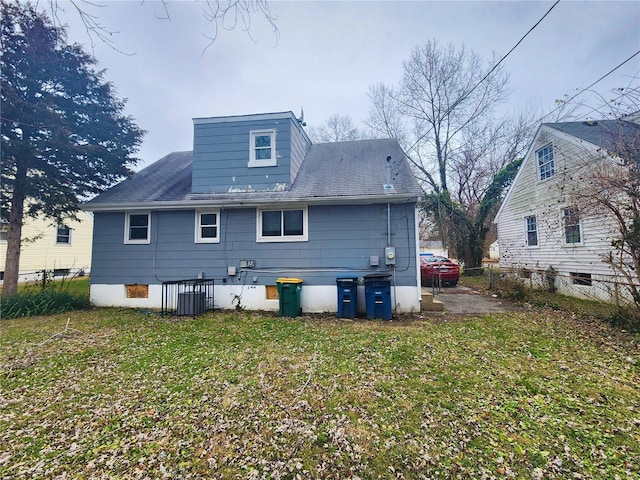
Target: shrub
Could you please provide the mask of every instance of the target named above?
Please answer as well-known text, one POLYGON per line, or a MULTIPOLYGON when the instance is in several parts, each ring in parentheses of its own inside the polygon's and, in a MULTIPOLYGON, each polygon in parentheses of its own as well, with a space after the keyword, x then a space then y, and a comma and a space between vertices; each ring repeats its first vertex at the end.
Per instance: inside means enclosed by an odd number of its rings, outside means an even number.
POLYGON ((505 277, 501 277, 496 283, 494 289, 500 297, 507 298, 516 301, 526 301, 529 297, 529 289, 524 282, 519 279, 507 276, 505 277))
POLYGON ((90 305, 86 297, 75 296, 63 291, 51 290, 46 290, 34 294, 26 293, 18 293, 2 301, 2 318, 6 319, 27 316, 55 314, 71 310, 77 310, 86 308, 90 305))
POLYGON ((632 307, 628 307, 626 308, 620 308, 613 314, 607 317, 606 319, 611 325, 634 332, 640 332, 640 312, 636 309, 632 307))

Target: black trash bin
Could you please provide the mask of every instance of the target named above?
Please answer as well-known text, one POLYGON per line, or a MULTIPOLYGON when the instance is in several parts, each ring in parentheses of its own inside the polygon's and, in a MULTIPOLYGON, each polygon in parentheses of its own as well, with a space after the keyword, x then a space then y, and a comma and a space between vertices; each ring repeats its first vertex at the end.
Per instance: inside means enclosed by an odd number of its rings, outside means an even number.
POLYGON ((337 314, 338 318, 355 318, 357 314, 357 295, 358 277, 347 276, 336 277, 338 300, 338 310, 337 314))
POLYGON ((392 319, 391 296, 391 275, 387 274, 372 274, 364 276, 366 311, 367 320, 377 318, 388 320, 392 319))

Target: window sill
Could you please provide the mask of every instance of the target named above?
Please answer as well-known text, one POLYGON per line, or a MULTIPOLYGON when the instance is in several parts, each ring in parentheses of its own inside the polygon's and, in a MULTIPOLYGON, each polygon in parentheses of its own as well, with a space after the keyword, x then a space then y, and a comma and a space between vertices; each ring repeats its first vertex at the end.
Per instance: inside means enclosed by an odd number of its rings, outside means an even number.
POLYGON ((248 168, 252 168, 269 167, 277 166, 277 160, 275 159, 269 159, 271 160, 251 161, 251 159, 248 163, 248 168))

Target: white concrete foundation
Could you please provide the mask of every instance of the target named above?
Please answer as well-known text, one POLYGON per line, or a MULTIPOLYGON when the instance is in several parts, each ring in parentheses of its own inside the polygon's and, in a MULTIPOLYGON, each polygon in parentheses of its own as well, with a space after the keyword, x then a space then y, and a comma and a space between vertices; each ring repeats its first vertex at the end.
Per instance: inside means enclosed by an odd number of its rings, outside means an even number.
MULTIPOLYGON (((214 285, 214 308, 233 310, 239 304, 244 309, 252 310, 279 311, 279 300, 266 299, 266 287, 262 285, 223 285, 214 285)), ((92 284, 90 288, 90 300, 93 305, 101 307, 119 307, 160 309, 162 305, 162 285, 148 285, 148 298, 126 298, 126 285, 92 284)), ((302 285, 301 306, 303 312, 308 313, 337 312, 337 289, 336 285, 326 286, 306 286, 302 285)), ((420 312, 420 287, 395 286, 391 285, 391 292, 392 310, 397 313, 420 312)), ((366 312, 365 293, 365 286, 358 286, 358 311, 362 313, 366 312)))

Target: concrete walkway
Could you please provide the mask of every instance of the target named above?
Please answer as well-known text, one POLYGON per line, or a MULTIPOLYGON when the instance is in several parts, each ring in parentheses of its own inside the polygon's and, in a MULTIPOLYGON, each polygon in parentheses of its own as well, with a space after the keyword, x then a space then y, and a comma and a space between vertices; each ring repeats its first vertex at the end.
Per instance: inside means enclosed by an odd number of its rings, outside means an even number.
MULTIPOLYGON (((460 286, 449 288, 443 288, 436 290, 434 298, 444 303, 444 312, 455 314, 468 314, 499 313, 519 310, 522 308, 518 304, 507 300, 495 297, 488 294, 476 291, 468 287, 460 286)), ((432 288, 425 288, 426 291, 431 292, 432 288)))

